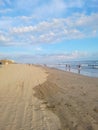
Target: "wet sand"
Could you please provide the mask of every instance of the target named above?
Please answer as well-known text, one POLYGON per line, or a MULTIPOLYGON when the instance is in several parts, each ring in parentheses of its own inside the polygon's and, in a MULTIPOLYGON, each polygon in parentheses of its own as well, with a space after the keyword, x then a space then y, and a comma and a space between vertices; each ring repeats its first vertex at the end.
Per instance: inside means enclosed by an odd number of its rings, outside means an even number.
POLYGON ((61 71, 54 69, 50 69, 46 67, 42 67, 38 66, 13 64, 14 65, 6 65, 1 68, 0 69, 0 130, 98 130, 98 78, 92 78, 71 73, 72 72, 67 72, 61 71))

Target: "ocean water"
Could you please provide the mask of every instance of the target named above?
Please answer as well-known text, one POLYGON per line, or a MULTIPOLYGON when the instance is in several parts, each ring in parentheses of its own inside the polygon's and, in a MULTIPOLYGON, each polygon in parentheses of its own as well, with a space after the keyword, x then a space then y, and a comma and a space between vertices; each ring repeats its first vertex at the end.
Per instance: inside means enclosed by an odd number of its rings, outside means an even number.
POLYGON ((68 71, 76 73, 80 73, 78 71, 78 65, 82 66, 81 67, 80 72, 81 75, 85 75, 91 77, 98 77, 98 60, 92 60, 88 61, 70 61, 62 62, 55 64, 51 64, 47 66, 52 67, 53 67, 61 70, 68 71), (67 64, 67 68, 66 66, 67 64), (70 65, 70 69, 69 67, 70 65))

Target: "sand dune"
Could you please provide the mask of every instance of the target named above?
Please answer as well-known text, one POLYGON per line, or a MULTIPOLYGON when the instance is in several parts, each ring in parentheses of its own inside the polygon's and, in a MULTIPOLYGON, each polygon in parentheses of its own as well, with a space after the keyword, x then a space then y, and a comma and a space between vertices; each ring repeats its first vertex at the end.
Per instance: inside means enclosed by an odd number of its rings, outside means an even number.
POLYGON ((1 68, 0 69, 0 130, 98 130, 98 78, 91 78, 84 76, 67 72, 60 71, 55 69, 44 68, 39 66, 25 65, 14 64, 12 65, 6 65, 1 68))

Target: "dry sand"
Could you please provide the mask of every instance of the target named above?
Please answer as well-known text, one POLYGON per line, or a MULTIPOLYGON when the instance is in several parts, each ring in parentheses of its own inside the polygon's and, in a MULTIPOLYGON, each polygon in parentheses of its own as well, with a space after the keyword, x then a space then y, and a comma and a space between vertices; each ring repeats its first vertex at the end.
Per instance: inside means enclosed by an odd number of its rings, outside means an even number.
POLYGON ((22 65, 16 64, 14 65, 6 65, 1 68, 0 69, 0 130, 98 130, 98 78, 91 78, 84 76, 83 76, 69 72, 65 72, 54 69, 45 68, 37 66, 27 65, 22 65))

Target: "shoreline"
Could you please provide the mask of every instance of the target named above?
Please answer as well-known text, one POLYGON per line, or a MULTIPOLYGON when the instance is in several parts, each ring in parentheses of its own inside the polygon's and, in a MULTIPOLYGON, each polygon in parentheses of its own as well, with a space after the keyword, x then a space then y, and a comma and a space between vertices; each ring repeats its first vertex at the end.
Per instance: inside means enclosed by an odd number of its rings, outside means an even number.
MULTIPOLYGON (((55 67, 51 67, 47 66, 46 67, 41 65, 38 66, 40 67, 50 69, 58 70, 59 71, 69 73, 76 74, 78 77, 78 75, 91 78, 97 78, 98 80, 98 77, 96 76, 91 76, 87 74, 82 74, 81 71, 79 75, 78 70, 74 71, 72 71, 72 68, 69 72, 68 69, 66 72, 66 70, 55 67)), ((35 64, 35 66, 36 66, 36 65, 35 64)))
POLYGON ((83 60, 85 61, 70 61, 62 63, 54 64, 47 64, 47 66, 52 67, 53 67, 57 68, 61 70, 68 71, 70 70, 71 72, 78 73, 79 71, 78 66, 80 65, 81 66, 80 69, 80 74, 85 75, 91 77, 97 77, 98 79, 98 61, 97 60, 93 60, 87 61, 83 60))

